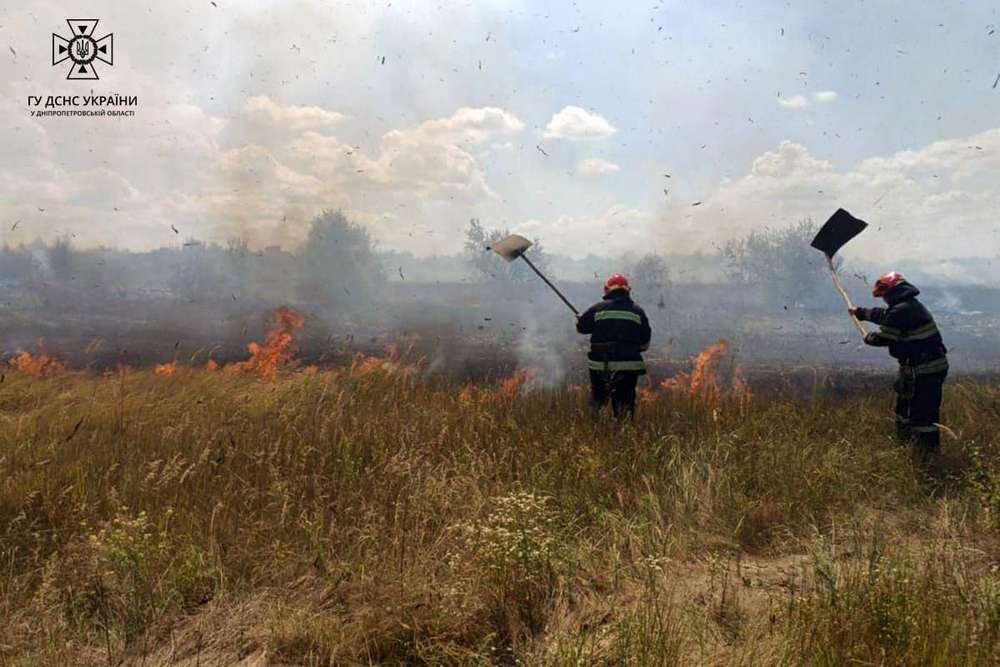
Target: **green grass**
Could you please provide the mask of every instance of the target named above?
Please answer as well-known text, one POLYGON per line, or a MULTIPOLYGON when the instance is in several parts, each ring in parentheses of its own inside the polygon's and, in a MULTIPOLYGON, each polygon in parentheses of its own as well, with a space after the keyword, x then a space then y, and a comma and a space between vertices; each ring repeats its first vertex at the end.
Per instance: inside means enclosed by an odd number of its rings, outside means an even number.
POLYGON ((14 665, 94 664, 234 664, 244 659, 275 665, 406 664, 653 665, 684 664, 993 664, 1000 651, 1000 574, 997 570, 1000 387, 954 382, 947 387, 946 422, 955 433, 934 470, 921 471, 891 438, 890 396, 879 393, 849 398, 772 398, 708 407, 685 397, 662 396, 628 426, 592 419, 578 391, 526 392, 511 398, 467 390, 450 382, 356 368, 262 379, 247 375, 180 370, 172 375, 58 373, 42 379, 8 371, 0 391, 0 619, 0 663, 14 665))

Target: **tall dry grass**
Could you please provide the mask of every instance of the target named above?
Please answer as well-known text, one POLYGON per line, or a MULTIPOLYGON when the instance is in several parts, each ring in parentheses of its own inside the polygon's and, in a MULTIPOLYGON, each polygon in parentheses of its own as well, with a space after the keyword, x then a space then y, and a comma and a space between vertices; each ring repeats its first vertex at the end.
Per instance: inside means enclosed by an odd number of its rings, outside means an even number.
POLYGON ((592 418, 580 393, 572 389, 523 393, 478 390, 400 372, 399 365, 367 363, 348 369, 283 374, 274 379, 180 368, 168 376, 142 371, 96 375, 62 371, 40 379, 9 370, 0 390, 0 662, 11 665, 153 665, 528 664, 532 665, 805 664, 994 664, 1000 649, 1000 557, 996 539, 1000 509, 1000 387, 956 382, 948 387, 947 423, 957 435, 934 470, 920 470, 890 437, 889 396, 881 390, 847 399, 777 397, 712 405, 666 392, 644 406, 633 425, 592 418))

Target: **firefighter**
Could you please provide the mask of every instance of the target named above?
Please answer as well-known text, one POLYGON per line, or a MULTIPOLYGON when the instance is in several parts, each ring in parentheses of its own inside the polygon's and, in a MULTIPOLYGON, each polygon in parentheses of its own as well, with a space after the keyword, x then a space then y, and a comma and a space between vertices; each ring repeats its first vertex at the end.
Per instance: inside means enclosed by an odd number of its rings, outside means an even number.
POLYGON ((940 444, 939 424, 943 385, 948 372, 947 350, 933 317, 924 305, 916 298, 921 292, 896 272, 889 272, 880 277, 874 285, 873 296, 884 298, 888 308, 854 308, 851 312, 860 320, 872 322, 879 325, 879 330, 866 334, 865 343, 872 346, 887 347, 891 356, 899 361, 899 377, 894 385, 897 396, 895 408, 897 437, 902 441, 916 444, 925 463, 938 451, 940 444))
POLYGON ((641 353, 648 348, 651 336, 649 321, 643 309, 631 300, 629 282, 623 274, 615 273, 608 278, 604 286, 604 299, 579 315, 577 321, 577 332, 591 335, 591 347, 587 363, 591 384, 591 403, 598 411, 610 401, 615 418, 634 416, 637 379, 647 371, 641 353))

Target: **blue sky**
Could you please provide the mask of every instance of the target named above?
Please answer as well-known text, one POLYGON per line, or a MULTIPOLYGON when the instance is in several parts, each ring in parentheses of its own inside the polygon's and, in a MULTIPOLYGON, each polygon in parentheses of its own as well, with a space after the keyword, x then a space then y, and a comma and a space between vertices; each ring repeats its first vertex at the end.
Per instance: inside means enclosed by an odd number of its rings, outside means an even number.
POLYGON ((326 207, 341 208, 370 228, 384 246, 421 253, 457 251, 469 217, 539 236, 553 249, 570 254, 704 250, 759 226, 788 224, 802 217, 822 218, 841 205, 874 222, 885 233, 866 235, 856 250, 870 257, 994 256, 996 251, 993 184, 1000 165, 1000 35, 997 8, 989 3, 808 2, 471 3, 220 0, 146 5, 102 1, 27 3, 0 8, 0 36, 10 48, 0 60, 0 105, 10 157, 0 168, 0 218, 23 222, 4 236, 9 243, 72 233, 79 243, 152 247, 179 242, 169 225, 208 241, 243 236, 256 245, 300 243, 311 215, 326 207), (116 62, 94 85, 68 81, 49 62, 49 34, 64 29, 66 16, 101 17, 99 32, 115 31, 116 62), (140 115, 127 121, 29 118, 25 96, 90 91, 140 95, 140 115))

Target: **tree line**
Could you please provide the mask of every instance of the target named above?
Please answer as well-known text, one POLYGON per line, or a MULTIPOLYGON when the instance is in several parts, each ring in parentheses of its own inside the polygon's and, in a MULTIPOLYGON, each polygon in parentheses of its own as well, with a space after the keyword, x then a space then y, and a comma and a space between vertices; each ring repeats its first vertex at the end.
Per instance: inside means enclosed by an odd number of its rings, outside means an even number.
MULTIPOLYGON (((179 247, 140 252, 105 247, 84 249, 75 247, 68 237, 47 244, 40 241, 0 249, 0 282, 97 290, 124 298, 136 294, 156 293, 190 301, 263 299, 269 301, 293 300, 342 307, 356 306, 377 297, 389 280, 405 279, 400 252, 381 250, 367 229, 349 219, 342 211, 326 210, 312 219, 305 243, 294 252, 275 246, 255 250, 243 239, 233 239, 222 245, 189 239, 179 247)), ((825 266, 819 253, 808 246, 817 226, 807 219, 784 229, 763 228, 724 243, 718 256, 719 277, 736 286, 754 286, 784 300, 826 300, 830 297, 825 266)), ((545 288, 522 261, 508 263, 485 248, 511 233, 510 229, 490 227, 474 217, 466 227, 463 256, 441 258, 437 265, 448 268, 441 274, 492 285, 502 296, 545 288), (463 264, 459 270, 454 266, 457 259, 463 264)), ((648 252, 601 263, 629 275, 641 300, 663 304, 669 297, 675 281, 665 253, 648 252)), ((535 265, 548 272, 556 259, 539 238, 529 251, 535 265)), ((593 282, 603 281, 604 276, 594 270, 593 282)), ((429 258, 426 265, 435 267, 435 258, 429 258)))

